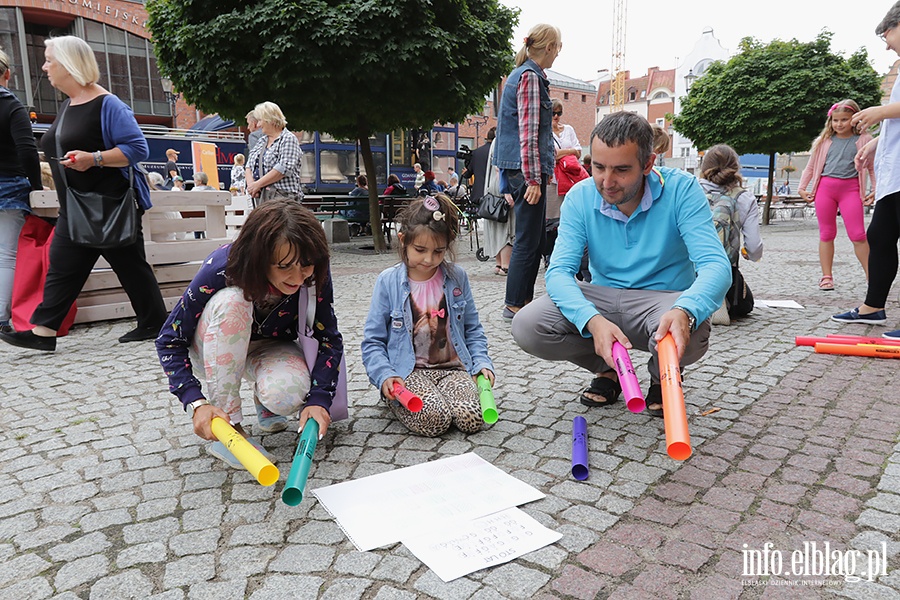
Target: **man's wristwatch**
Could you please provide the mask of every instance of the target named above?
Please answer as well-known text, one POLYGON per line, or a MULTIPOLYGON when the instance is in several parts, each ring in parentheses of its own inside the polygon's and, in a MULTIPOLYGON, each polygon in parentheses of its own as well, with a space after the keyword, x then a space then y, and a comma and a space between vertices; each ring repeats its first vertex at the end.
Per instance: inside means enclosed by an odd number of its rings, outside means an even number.
POLYGON ((688 318, 689 324, 689 331, 693 332, 695 330, 696 322, 696 317, 687 309, 680 306, 674 306, 673 308, 681 311, 685 313, 688 318))
POLYGON ((198 407, 211 404, 206 398, 202 398, 185 405, 185 411, 189 413, 191 418, 193 418, 194 412, 198 407))

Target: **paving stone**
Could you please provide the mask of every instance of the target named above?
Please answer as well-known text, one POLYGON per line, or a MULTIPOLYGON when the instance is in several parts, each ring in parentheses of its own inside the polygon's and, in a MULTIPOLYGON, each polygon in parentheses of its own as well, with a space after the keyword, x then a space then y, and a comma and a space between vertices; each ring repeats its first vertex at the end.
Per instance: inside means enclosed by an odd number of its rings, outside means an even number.
POLYGON ((511 598, 530 598, 545 584, 550 580, 550 575, 535 569, 529 569, 516 562, 512 562, 490 569, 484 579, 485 583, 503 591, 504 595, 511 598))
POLYGON ((176 535, 169 538, 169 548, 175 555, 180 557, 192 554, 203 554, 215 552, 217 548, 221 532, 216 529, 176 535))
POLYGON ((374 567, 381 559, 379 555, 368 552, 350 552, 338 555, 334 566, 334 570, 339 573, 359 576, 364 577, 371 577, 374 567))
POLYGON ((285 533, 283 525, 276 523, 265 523, 253 524, 236 527, 228 542, 231 546, 242 545, 273 544, 281 544, 284 540, 285 533))
POLYGON ((78 558, 89 556, 98 552, 102 552, 111 546, 111 544, 103 533, 98 532, 94 532, 73 540, 69 543, 60 544, 52 547, 47 551, 52 561, 68 563, 78 558))
POLYGON ((396 556, 389 555, 384 557, 372 573, 372 577, 400 583, 407 583, 412 573, 418 569, 422 564, 418 561, 396 556))
POLYGON ((356 578, 339 578, 329 585, 322 596, 322 600, 352 600, 361 598, 366 591, 372 584, 372 582, 364 579, 356 578))
POLYGON ((308 576, 289 576, 273 575, 266 578, 262 586, 249 596, 249 600, 302 600, 318 598, 320 589, 324 583, 323 578, 308 576))
POLYGON ((58 591, 65 591, 105 576, 109 570, 109 561, 105 556, 97 554, 96 555, 80 558, 65 564, 61 567, 54 578, 54 588, 58 591))
POLYGON ((163 587, 168 589, 207 581, 215 577, 215 561, 213 555, 193 555, 173 561, 168 561, 165 566, 165 572, 163 578, 163 587))
POLYGON ((191 586, 188 596, 188 600, 241 600, 245 597, 246 581, 233 581, 215 582, 205 582, 197 583, 191 586))
POLYGON ((148 598, 153 590, 153 584, 151 580, 136 569, 126 571, 100 579, 91 586, 90 595, 91 600, 106 600, 111 598, 132 599, 148 598))
POLYGON ((274 548, 243 546, 226 550, 219 559, 219 565, 220 571, 224 571, 223 576, 229 579, 233 578, 240 579, 266 572, 266 567, 275 556, 277 552, 274 548))
POLYGON ((168 517, 159 520, 131 525, 128 525, 123 528, 123 537, 126 544, 133 544, 154 541, 165 541, 180 530, 178 519, 172 517, 168 517))
POLYGON ((465 578, 460 578, 448 583, 443 582, 433 572, 429 570, 417 579, 413 585, 414 589, 424 594, 443 600, 456 600, 471 597, 481 585, 465 578))
POLYGON ((278 572, 301 573, 307 573, 321 571, 325 571, 332 563, 335 553, 334 549, 318 545, 294 545, 285 547, 269 565, 270 569, 278 572))
POLYGON ((166 561, 167 556, 167 552, 165 544, 161 542, 147 542, 149 543, 138 544, 122 550, 118 555, 116 559, 116 566, 121 569, 128 568, 137 564, 146 563, 154 563, 166 561))
POLYGON ((52 587, 44 577, 34 577, 20 582, 18 582, 3 588, 0 593, 4 598, 19 600, 42 600, 53 595, 53 591, 52 587))

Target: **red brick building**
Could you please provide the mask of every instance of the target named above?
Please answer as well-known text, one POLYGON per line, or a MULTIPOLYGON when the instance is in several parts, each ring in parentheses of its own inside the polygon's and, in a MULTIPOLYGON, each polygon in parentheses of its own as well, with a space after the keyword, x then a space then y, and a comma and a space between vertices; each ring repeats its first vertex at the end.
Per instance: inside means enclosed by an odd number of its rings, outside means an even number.
MULTIPOLYGON (((563 105, 563 113, 562 122, 573 127, 582 146, 588 148, 590 134, 595 124, 595 106, 596 88, 590 83, 578 80, 549 69, 546 72, 550 82, 550 97, 559 99, 563 105)), ((471 115, 459 124, 459 143, 474 148, 484 143, 487 132, 497 124, 494 97, 488 97, 481 115, 471 115)), ((507 78, 503 78, 496 93, 498 100, 507 78)))
MULTIPOLYGON (((666 115, 674 113, 675 77, 675 69, 661 70, 657 67, 651 67, 645 75, 634 78, 630 78, 630 72, 626 72, 624 110, 640 114, 648 119, 650 123, 664 127, 669 134, 671 140, 672 134, 671 123, 666 119, 666 115)), ((613 101, 611 97, 611 82, 605 81, 600 83, 596 99, 598 117, 598 121, 610 112, 613 101)), ((673 157, 671 143, 670 148, 664 157, 673 157)))

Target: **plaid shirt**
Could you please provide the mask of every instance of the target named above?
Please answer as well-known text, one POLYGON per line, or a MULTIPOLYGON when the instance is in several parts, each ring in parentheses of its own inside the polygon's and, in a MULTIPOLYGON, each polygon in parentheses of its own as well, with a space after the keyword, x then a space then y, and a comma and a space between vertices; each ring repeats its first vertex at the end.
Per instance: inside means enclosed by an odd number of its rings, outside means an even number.
POLYGON ((525 180, 528 185, 540 185, 542 181, 539 144, 540 98, 540 83, 538 75, 531 71, 524 71, 521 76, 517 88, 518 121, 519 137, 522 164, 521 168, 525 180))
POLYGON ((262 167, 259 171, 259 178, 273 169, 283 174, 283 178, 273 184, 276 190, 298 196, 301 192, 301 183, 300 172, 302 152, 299 142, 294 134, 284 129, 271 145, 266 149, 267 136, 262 136, 253 149, 246 164, 247 168, 255 169, 259 166, 260 156, 262 154, 262 167))

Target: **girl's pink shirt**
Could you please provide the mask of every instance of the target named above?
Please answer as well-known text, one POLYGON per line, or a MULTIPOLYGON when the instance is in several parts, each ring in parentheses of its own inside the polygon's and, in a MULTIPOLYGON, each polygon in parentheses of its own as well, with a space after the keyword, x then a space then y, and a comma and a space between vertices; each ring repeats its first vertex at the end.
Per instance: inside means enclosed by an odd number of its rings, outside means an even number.
MULTIPOLYGON (((827 154, 832 142, 832 137, 824 138, 819 137, 814 141, 811 151, 811 158, 802 174, 798 190, 806 191, 808 185, 812 182, 811 193, 815 194, 824 167, 827 154)), ((867 170, 859 173, 860 192, 861 200, 865 200, 866 192, 865 177, 868 172, 874 193, 875 179, 874 167, 870 166, 867 170)), ((858 151, 867 143, 873 139, 871 135, 865 132, 857 138, 856 146, 858 151)))

